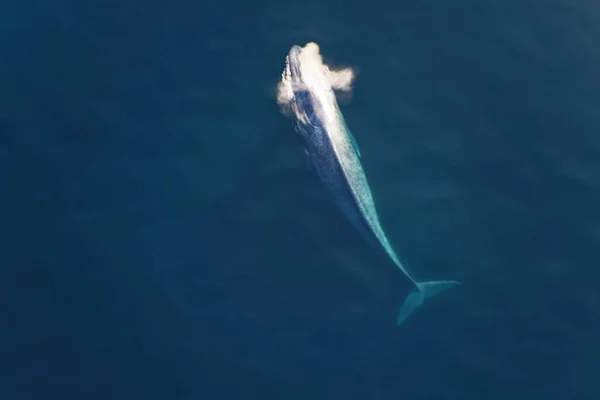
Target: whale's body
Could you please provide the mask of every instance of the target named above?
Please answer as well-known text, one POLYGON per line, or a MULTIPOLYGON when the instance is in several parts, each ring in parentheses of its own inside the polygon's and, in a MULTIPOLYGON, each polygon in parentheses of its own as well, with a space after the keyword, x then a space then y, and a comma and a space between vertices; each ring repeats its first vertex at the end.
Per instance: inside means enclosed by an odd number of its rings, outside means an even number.
POLYGON ((402 264, 390 244, 383 230, 378 217, 373 197, 360 161, 360 151, 346 124, 338 106, 333 88, 341 88, 353 78, 349 74, 336 76, 320 61, 319 50, 317 44, 309 43, 303 48, 294 45, 288 54, 280 86, 280 98, 289 105, 295 121, 296 129, 304 140, 306 153, 320 179, 330 192, 343 213, 352 224, 373 247, 384 252, 414 285, 397 317, 397 324, 401 323, 429 297, 459 283, 455 281, 441 281, 417 282, 402 264))

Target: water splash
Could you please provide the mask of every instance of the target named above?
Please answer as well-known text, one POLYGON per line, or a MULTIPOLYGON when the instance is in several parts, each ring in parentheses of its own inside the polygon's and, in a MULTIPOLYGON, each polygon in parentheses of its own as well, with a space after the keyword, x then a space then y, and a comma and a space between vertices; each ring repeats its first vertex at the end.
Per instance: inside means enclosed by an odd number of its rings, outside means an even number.
MULTIPOLYGON (((300 51, 298 57, 299 65, 301 76, 301 80, 293 79, 289 72, 289 64, 282 75, 282 79, 278 85, 278 91, 277 100, 280 105, 285 105, 289 103, 294 95, 294 91, 304 88, 308 90, 312 90, 316 88, 332 90, 336 90, 348 93, 352 90, 352 83, 355 77, 355 72, 349 67, 337 70, 331 69, 328 65, 324 63, 321 55, 319 46, 313 42, 308 42, 300 51)), ((290 63, 288 58, 285 63, 290 63)))

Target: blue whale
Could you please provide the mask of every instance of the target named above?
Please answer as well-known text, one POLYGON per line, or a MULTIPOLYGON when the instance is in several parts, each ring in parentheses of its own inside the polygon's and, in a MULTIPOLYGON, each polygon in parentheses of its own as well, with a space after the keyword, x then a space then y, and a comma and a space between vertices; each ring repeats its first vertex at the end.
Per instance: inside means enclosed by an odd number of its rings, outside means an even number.
POLYGON ((296 45, 292 46, 287 56, 280 86, 280 94, 291 111, 297 132, 302 136, 307 156, 321 181, 331 194, 344 215, 374 248, 382 252, 406 275, 413 285, 397 316, 397 324, 404 322, 426 299, 460 283, 454 280, 443 280, 422 282, 416 281, 402 264, 391 246, 381 226, 371 192, 360 161, 360 151, 356 142, 346 124, 337 103, 334 90, 336 83, 332 81, 329 75, 330 71, 320 60, 318 45, 309 42, 304 48, 296 45))

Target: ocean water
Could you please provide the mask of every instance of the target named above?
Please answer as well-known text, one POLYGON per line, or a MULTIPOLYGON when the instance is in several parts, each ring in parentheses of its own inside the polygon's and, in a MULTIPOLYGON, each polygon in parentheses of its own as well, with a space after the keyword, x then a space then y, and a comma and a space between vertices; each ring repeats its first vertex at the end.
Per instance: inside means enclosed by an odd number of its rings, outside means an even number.
POLYGON ((211 1, 8 1, 0 3, 0 374, 0 398, 5 399, 413 399, 599 399, 600 317, 600 116, 600 5, 586 0, 382 1, 211 1), (360 146, 363 163, 387 234, 405 264, 421 279, 459 279, 463 285, 431 300, 400 327, 395 325, 395 315, 410 286, 403 276, 371 251, 340 214, 306 164, 300 139, 276 105, 276 87, 289 46, 317 41, 328 64, 355 68, 357 76, 351 98, 341 99, 341 109, 360 146))

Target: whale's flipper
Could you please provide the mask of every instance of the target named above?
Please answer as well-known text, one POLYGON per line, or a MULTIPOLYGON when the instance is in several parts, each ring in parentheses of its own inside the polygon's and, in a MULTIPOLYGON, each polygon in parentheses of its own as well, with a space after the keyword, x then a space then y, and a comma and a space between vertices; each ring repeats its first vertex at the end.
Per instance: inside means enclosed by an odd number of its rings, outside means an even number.
POLYGON ((345 121, 342 121, 345 129, 351 142, 354 149, 356 153, 359 158, 361 157, 360 148, 359 150, 358 144, 356 140, 348 127, 345 121))
POLYGON ((397 323, 398 325, 404 322, 418 307, 422 305, 425 299, 433 296, 449 288, 460 284, 460 282, 451 280, 445 280, 443 281, 432 281, 420 283, 416 283, 416 288, 411 291, 407 297, 397 317, 397 323))
POLYGON ((304 149, 305 157, 306 167, 308 171, 312 172, 313 170, 313 164, 309 153, 307 149, 305 147, 304 149))
POLYGON ((347 129, 348 135, 355 151, 358 157, 360 158, 361 156, 360 150, 356 141, 356 140, 349 129, 347 129))

